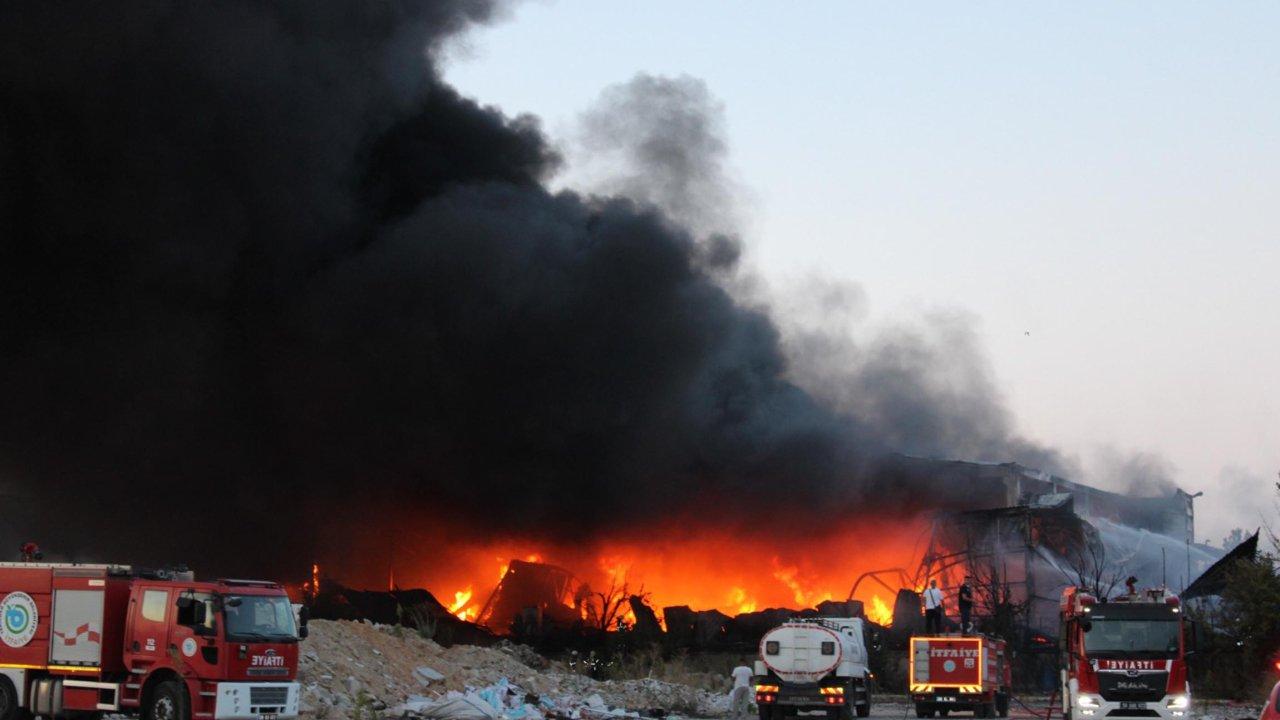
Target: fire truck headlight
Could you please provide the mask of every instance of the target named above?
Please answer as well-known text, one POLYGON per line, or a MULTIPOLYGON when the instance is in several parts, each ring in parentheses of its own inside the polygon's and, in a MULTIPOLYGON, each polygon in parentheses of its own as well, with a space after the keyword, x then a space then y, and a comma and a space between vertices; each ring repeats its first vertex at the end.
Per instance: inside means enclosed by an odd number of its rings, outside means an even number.
POLYGON ((1098 698, 1090 695, 1080 695, 1077 699, 1076 704, 1082 708, 1099 708, 1099 703, 1098 698))
POLYGON ((1173 710, 1184 710, 1188 708, 1190 704, 1190 698, 1186 695, 1178 695, 1170 699, 1167 704, 1168 709, 1173 710))

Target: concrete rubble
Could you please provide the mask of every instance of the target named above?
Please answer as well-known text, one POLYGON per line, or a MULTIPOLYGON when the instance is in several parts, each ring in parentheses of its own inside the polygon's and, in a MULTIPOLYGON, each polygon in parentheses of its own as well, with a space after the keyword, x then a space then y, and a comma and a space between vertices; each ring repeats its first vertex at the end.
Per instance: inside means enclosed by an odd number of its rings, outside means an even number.
POLYGON ((527 647, 504 642, 491 647, 457 645, 446 648, 406 628, 362 622, 317 620, 310 623, 310 636, 301 643, 299 677, 302 688, 302 714, 316 718, 438 718, 442 720, 546 720, 552 718, 595 720, 611 717, 716 717, 728 714, 728 694, 652 679, 598 681, 547 659, 527 647))

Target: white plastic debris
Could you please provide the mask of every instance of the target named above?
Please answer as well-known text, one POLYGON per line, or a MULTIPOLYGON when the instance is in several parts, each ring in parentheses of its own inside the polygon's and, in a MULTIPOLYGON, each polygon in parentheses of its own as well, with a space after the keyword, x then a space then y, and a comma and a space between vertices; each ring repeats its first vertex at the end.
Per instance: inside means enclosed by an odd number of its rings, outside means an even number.
POLYGON ((413 711, 422 717, 440 720, 499 720, 503 714, 477 693, 464 693, 452 691, 440 699, 419 703, 413 711))
POLYGON ((446 678, 443 674, 427 666, 417 666, 413 672, 426 682, 437 681, 442 681, 446 678))

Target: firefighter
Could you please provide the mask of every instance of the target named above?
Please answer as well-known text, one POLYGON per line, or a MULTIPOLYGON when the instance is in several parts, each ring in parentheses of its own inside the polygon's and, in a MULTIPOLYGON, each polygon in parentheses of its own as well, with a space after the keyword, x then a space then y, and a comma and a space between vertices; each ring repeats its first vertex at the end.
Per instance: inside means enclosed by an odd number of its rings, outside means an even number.
POLYGON ((1139 592, 1136 586, 1138 579, 1134 576, 1130 575, 1125 581, 1126 589, 1125 595, 1120 597, 1129 600, 1136 600, 1139 596, 1139 592))
POLYGON ((960 617, 961 631, 964 634, 971 634, 973 630, 972 625, 971 618, 973 603, 973 592, 971 584, 972 579, 972 575, 965 575, 963 582, 958 591, 958 605, 960 617))
POLYGON ((943 598, 942 591, 938 588, 936 579, 932 579, 929 586, 924 592, 922 596, 925 612, 926 633, 940 633, 943 608, 943 598))
POLYGON ((748 660, 744 657, 739 665, 732 670, 731 675, 733 682, 730 698, 732 717, 736 720, 741 720, 749 716, 750 712, 751 690, 751 685, 753 677, 753 671, 748 665, 748 660))

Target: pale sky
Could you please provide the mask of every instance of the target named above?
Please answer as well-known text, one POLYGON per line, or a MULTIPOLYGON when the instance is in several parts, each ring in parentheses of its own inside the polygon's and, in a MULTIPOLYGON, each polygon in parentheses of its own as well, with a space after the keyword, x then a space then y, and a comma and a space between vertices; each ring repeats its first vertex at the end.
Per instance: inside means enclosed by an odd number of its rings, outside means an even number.
POLYGON ((519 4, 506 20, 473 33, 449 60, 446 77, 464 93, 508 112, 538 114, 553 137, 565 135, 605 87, 644 73, 700 78, 725 107, 732 175, 751 198, 743 207, 749 266, 778 287, 815 272, 863 286, 873 319, 909 318, 931 308, 957 308, 973 314, 1020 434, 1078 456, 1087 468, 1104 448, 1159 454, 1172 463, 1179 486, 1206 494, 1198 502, 1198 537, 1218 543, 1229 528, 1275 519, 1273 483, 1280 468, 1280 47, 1280 3, 964 3, 746 2, 560 0, 519 4))

